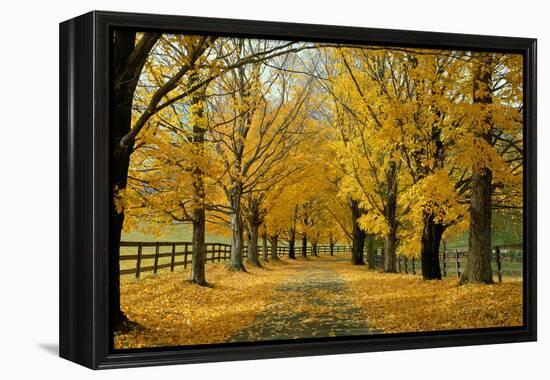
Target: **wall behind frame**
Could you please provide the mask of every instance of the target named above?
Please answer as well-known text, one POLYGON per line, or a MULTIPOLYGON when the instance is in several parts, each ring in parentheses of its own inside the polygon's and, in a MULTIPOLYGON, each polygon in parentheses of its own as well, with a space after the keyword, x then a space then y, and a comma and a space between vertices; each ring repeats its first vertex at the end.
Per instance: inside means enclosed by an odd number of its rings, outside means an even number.
POLYGON ((534 37, 539 39, 538 71, 539 81, 539 191, 539 294, 549 294, 549 286, 543 275, 549 268, 545 252, 550 251, 550 241, 544 239, 544 232, 550 225, 544 215, 550 215, 550 203, 543 196, 550 188, 550 150, 545 149, 550 133, 544 126, 546 101, 550 75, 544 71, 550 49, 550 35, 542 1, 460 1, 444 3, 440 1, 411 1, 362 2, 349 0, 300 2, 289 0, 266 1, 224 0, 206 0, 201 2, 120 0, 115 3, 103 0, 71 2, 43 2, 24 0, 3 5, 1 74, 2 78, 2 146, 0 154, 3 169, 0 190, 2 205, 1 232, 5 265, 0 278, 2 302, 1 324, 3 330, 1 377, 14 379, 45 374, 60 379, 99 377, 113 379, 171 378, 182 375, 205 379, 289 379, 300 378, 331 379, 343 377, 450 379, 483 378, 516 379, 525 376, 536 378, 548 371, 542 352, 549 349, 550 337, 545 319, 548 301, 539 296, 539 342, 533 343, 407 351, 180 366, 176 366, 93 372, 57 358, 58 316, 58 72, 58 22, 95 9, 235 18, 448 32, 534 37), (429 362, 429 370, 422 369, 429 362))

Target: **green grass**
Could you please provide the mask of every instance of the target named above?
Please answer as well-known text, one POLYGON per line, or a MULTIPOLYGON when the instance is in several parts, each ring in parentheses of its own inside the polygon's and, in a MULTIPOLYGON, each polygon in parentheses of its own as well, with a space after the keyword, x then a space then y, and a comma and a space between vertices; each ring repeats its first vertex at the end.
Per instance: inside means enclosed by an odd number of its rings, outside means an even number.
MULTIPOLYGON (((190 242, 192 241, 192 227, 189 225, 175 225, 173 226, 168 226, 163 229, 161 236, 156 236, 153 234, 149 234, 139 231, 123 232, 121 240, 124 241, 142 241, 146 242, 167 241, 176 241, 181 242, 185 241, 190 242)), ((224 236, 217 233, 209 232, 207 228, 205 239, 207 243, 224 243, 229 244, 230 240, 229 236, 224 236)))
MULTIPOLYGON (((139 231, 123 232, 120 240, 124 241, 149 242, 192 242, 192 227, 189 225, 175 225, 165 227, 161 235, 157 236, 153 234, 149 234, 139 231)), ((207 228, 205 239, 207 243, 221 243, 230 244, 230 238, 216 233, 209 232, 207 228)), ((121 261, 120 265, 121 269, 126 269, 135 268, 136 264, 136 260, 130 260, 126 261, 121 261)), ((137 254, 137 247, 122 247, 119 252, 123 255, 137 254)), ((143 259, 141 262, 141 267, 153 266, 155 259, 143 259)), ((142 247, 142 254, 146 255, 155 253, 155 247, 142 247)), ((170 263, 170 257, 160 257, 158 263, 160 265, 170 263)), ((160 247, 159 253, 171 252, 171 247, 160 247)), ((176 260, 183 261, 183 256, 178 256, 176 260)), ((184 248, 178 247, 178 252, 184 248)), ((179 269, 184 267, 175 267, 179 269)))

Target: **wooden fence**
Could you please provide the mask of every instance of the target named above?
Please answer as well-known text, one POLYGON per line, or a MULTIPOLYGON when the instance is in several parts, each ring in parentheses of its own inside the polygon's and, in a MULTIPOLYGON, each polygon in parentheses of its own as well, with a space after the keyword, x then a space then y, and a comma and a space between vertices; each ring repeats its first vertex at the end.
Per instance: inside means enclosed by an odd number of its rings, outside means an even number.
MULTIPOLYGON (((120 243, 121 251, 120 257, 121 267, 120 274, 125 275, 134 274, 138 279, 141 273, 152 271, 155 275, 159 270, 168 268, 173 272, 175 267, 182 266, 186 269, 191 262, 193 247, 192 242, 141 242, 123 241, 120 243), (127 262, 134 262, 136 266, 128 267, 127 262), (122 251, 127 251, 131 248, 135 252, 130 254, 122 251)), ((228 260, 230 256, 231 245, 220 243, 206 243, 206 262, 219 262, 228 260)), ((333 246, 333 253, 337 254, 339 253, 352 252, 349 246, 340 246, 333 246)), ((283 256, 288 255, 289 246, 279 245, 277 248, 277 256, 283 256)), ((330 254, 330 246, 320 246, 317 247, 317 254, 330 254)), ((296 256, 301 255, 301 245, 295 247, 296 256)), ((258 246, 259 256, 263 256, 263 246, 258 246)), ((247 258, 247 246, 243 247, 243 257, 247 258)), ((308 245, 306 254, 312 255, 312 247, 308 245)), ((268 254, 271 254, 271 247, 268 245, 268 254)))
MULTIPOLYGON (((121 265, 121 275, 128 275, 132 274, 139 278, 141 273, 152 271, 155 275, 159 270, 168 268, 172 271, 179 266, 186 268, 191 262, 193 248, 191 242, 136 242, 124 241, 120 243, 121 251, 120 259, 121 265), (128 268, 127 262, 136 264, 128 268), (128 251, 130 249, 135 252, 130 254, 122 250, 128 251)), ((497 245, 493 249, 492 267, 494 274, 501 283, 504 276, 522 277, 523 271, 523 248, 521 244, 497 245)), ((467 248, 446 249, 440 252, 441 275, 444 277, 461 275, 465 267, 467 258, 467 248)), ((220 243, 206 243, 206 262, 220 262, 228 260, 230 256, 231 245, 220 243)), ((397 271, 406 274, 421 274, 421 261, 417 258, 409 258, 405 256, 397 256, 397 271)), ((378 248, 375 254, 375 267, 383 269, 384 255, 383 249, 378 248)), ((337 254, 344 253, 351 253, 351 246, 338 245, 333 247, 333 253, 337 254)), ((288 255, 289 246, 279 245, 277 249, 277 256, 284 256, 288 255)), ((330 254, 330 246, 325 245, 318 245, 317 254, 330 254)), ((302 247, 296 244, 295 251, 296 256, 300 256, 302 247)), ((258 246, 258 255, 263 256, 263 246, 258 246)), ((308 245, 306 253, 312 255, 312 246, 308 245)), ((243 249, 243 257, 247 258, 247 248, 246 245, 243 249)), ((267 246, 269 256, 271 247, 267 246)))
MULTIPOLYGON (((504 276, 517 277, 522 277, 523 273, 523 248, 522 244, 511 244, 507 245, 501 245, 493 247, 492 265, 493 273, 497 278, 501 283, 504 276)), ((439 257, 440 261, 441 273, 442 277, 454 276, 459 277, 464 270, 466 263, 468 251, 465 246, 460 248, 441 250, 439 257)), ((403 256, 397 256, 397 271, 401 273, 412 274, 422 274, 420 258, 410 258, 403 256)), ((375 266, 383 269, 384 255, 383 249, 377 249, 375 259, 375 266)))

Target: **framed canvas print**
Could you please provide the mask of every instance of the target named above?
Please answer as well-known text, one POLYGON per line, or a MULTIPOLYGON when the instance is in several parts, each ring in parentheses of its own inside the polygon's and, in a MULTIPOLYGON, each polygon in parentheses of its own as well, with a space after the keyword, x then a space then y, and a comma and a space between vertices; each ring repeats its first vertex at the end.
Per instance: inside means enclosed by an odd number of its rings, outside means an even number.
POLYGON ((60 24, 60 356, 92 368, 106 368, 528 341, 536 340, 536 39, 450 34, 94 11, 60 24))

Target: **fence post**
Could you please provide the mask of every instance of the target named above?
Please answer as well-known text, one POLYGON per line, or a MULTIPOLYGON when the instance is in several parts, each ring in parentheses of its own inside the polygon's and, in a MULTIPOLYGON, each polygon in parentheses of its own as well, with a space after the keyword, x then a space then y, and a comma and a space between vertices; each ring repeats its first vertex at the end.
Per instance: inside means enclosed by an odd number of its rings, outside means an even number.
POLYGON ((221 246, 220 244, 216 245, 218 246, 218 262, 221 262, 221 246))
POLYGON ((405 273, 407 274, 409 273, 408 270, 408 259, 406 255, 404 258, 405 273))
POLYGON ((172 273, 174 270, 175 260, 176 244, 177 243, 172 243, 171 263, 170 269, 172 273))
POLYGON ((455 251, 456 273, 458 278, 459 276, 460 278, 460 268, 459 253, 457 248, 455 251))
POLYGON ((402 272, 401 271, 401 257, 399 254, 397 257, 398 269, 398 273, 402 272))
POLYGON ((159 242, 156 242, 155 245, 155 251, 154 264, 153 273, 156 274, 157 272, 158 266, 159 246, 159 242))
POLYGON ((500 256, 500 250, 499 246, 496 246, 495 249, 496 257, 497 271, 498 275, 498 279, 499 283, 502 283, 501 261, 500 256))
POLYGON ((138 244, 138 249, 136 265, 136 278, 139 278, 140 276, 141 259, 142 253, 142 244, 140 241, 138 244))
POLYGON ((188 248, 188 244, 186 241, 184 244, 184 269, 187 268, 187 262, 188 248))
POLYGON ((446 277, 447 276, 446 267, 446 250, 443 250, 443 277, 446 277))

